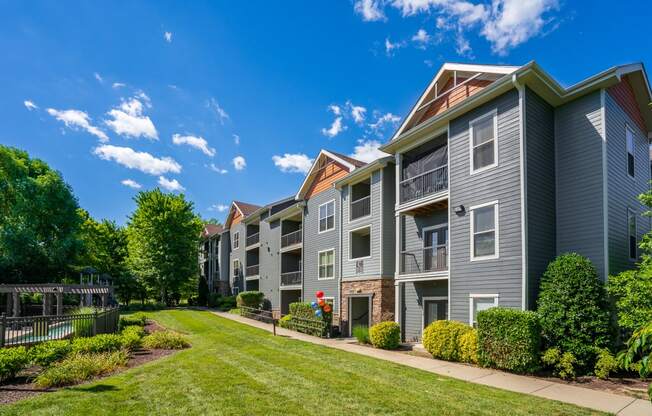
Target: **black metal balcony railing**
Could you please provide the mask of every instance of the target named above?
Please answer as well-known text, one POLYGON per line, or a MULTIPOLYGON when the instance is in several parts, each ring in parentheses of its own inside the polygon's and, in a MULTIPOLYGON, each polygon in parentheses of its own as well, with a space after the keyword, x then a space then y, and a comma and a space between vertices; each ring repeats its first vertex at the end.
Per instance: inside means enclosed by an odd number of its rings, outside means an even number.
POLYGON ((260 239, 260 235, 259 232, 257 232, 253 234, 247 236, 246 241, 246 246, 248 247, 253 245, 259 243, 260 239))
POLYGON ((249 277, 259 275, 259 265, 258 264, 256 265, 247 266, 246 268, 246 277, 249 277))
POLYGON ((400 202, 403 203, 412 201, 448 189, 448 166, 444 165, 432 170, 404 180, 400 182, 400 202))
POLYGON ((400 253, 400 274, 412 274, 447 270, 447 245, 440 245, 435 247, 425 248, 420 250, 408 251, 404 251, 400 253))
POLYGON ((300 228, 299 230, 292 232, 286 234, 281 236, 281 248, 283 248, 291 246, 302 242, 302 231, 300 228))
POLYGON ((281 273, 281 286, 292 286, 301 285, 302 281, 302 274, 301 270, 296 271, 281 273))
POLYGON ((351 202, 351 220, 353 220, 369 215, 371 211, 371 195, 364 197, 351 202))

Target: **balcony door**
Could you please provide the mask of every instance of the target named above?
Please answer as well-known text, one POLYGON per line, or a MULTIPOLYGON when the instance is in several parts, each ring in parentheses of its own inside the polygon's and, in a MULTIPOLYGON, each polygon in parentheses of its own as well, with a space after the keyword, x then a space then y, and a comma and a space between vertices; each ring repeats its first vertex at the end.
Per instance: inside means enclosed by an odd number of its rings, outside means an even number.
POLYGON ((448 232, 448 227, 447 225, 430 227, 423 230, 424 271, 432 271, 445 270, 447 267, 447 254, 448 232))
POLYGON ((448 319, 448 299, 445 297, 423 297, 423 328, 425 328, 431 323, 437 320, 444 320, 448 319))

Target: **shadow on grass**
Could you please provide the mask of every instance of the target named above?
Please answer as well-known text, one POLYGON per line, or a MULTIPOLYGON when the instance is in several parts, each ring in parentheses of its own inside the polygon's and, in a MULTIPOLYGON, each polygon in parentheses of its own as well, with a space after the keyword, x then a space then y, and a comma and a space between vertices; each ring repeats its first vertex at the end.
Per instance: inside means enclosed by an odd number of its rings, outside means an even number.
POLYGON ((116 386, 103 384, 98 384, 92 386, 72 387, 68 389, 71 390, 82 392, 99 393, 110 391, 115 391, 119 390, 116 386))

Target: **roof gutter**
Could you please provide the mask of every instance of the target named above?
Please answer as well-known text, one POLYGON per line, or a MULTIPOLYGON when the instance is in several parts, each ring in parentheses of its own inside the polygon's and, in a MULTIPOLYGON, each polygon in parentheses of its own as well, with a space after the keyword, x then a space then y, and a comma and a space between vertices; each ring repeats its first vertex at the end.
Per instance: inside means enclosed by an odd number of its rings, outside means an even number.
POLYGON ((333 185, 336 189, 341 189, 345 185, 363 177, 367 174, 372 172, 378 169, 383 168, 391 161, 394 159, 390 156, 388 156, 376 160, 362 167, 358 168, 354 170, 350 173, 342 178, 334 182, 333 185))
POLYGON ((306 202, 302 200, 276 213, 265 218, 264 221, 271 222, 285 217, 291 215, 294 211, 301 212, 301 210, 306 204, 306 202))

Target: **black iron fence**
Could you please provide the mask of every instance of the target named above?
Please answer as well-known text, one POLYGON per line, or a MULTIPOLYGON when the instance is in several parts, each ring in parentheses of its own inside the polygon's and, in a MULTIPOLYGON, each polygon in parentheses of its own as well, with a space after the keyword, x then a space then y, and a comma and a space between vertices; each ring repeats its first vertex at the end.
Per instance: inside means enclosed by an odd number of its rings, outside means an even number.
POLYGON ((361 198, 351 202, 351 220, 352 220, 366 216, 371 213, 371 196, 368 196, 361 198))
POLYGON ((446 165, 404 180, 400 182, 400 202, 404 203, 408 202, 448 189, 448 168, 446 165))
POLYGON ((420 250, 408 251, 404 251, 400 253, 400 274, 409 274, 429 272, 439 271, 443 271, 447 270, 447 245, 441 245, 436 247, 425 248, 420 250))
POLYGON ((281 283, 280 281, 281 286, 294 286, 301 285, 302 281, 302 274, 301 270, 296 271, 281 273, 281 283))
POLYGON ((259 275, 259 265, 258 264, 256 265, 247 266, 246 268, 246 277, 250 277, 259 275))
POLYGON ((260 235, 259 232, 256 232, 256 233, 249 235, 246 239, 246 246, 248 247, 253 245, 259 243, 260 239, 260 235))
POLYGON ((300 228, 299 230, 282 235, 281 240, 281 247, 283 248, 298 244, 302 242, 302 231, 300 228))
POLYGON ((84 314, 35 316, 15 317, 0 316, 0 347, 6 347, 22 345, 27 346, 50 340, 65 339, 76 337, 87 337, 105 333, 113 333, 118 331, 119 308, 108 308, 84 314))

